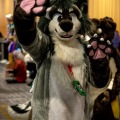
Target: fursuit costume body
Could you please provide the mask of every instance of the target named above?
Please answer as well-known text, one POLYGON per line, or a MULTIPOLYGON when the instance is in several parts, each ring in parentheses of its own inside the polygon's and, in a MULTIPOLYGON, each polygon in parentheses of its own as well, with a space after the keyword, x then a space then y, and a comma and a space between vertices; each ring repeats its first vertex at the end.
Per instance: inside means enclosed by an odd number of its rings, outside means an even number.
MULTIPOLYGON (((37 67, 37 74, 33 86, 32 109, 32 120, 90 120, 90 114, 94 105, 94 101, 97 97, 100 94, 106 89, 110 80, 110 73, 109 62, 106 56, 107 54, 111 53, 111 49, 106 42, 102 52, 97 45, 92 42, 91 43, 91 50, 88 44, 88 54, 87 54, 85 45, 80 37, 80 34, 86 34, 86 32, 90 31, 90 22, 86 15, 84 17, 84 6, 87 4, 82 1, 76 1, 64 0, 52 1, 50 7, 46 11, 46 16, 40 19, 40 23, 43 22, 39 27, 40 28, 36 27, 35 16, 40 13, 41 17, 44 13, 44 9, 43 4, 47 6, 47 2, 43 0, 24 0, 16 6, 14 14, 14 22, 18 39, 24 49, 29 53, 36 63, 37 67), (96 86, 95 80, 102 80, 103 85, 98 88, 96 86), (92 49, 96 50, 94 54, 92 51, 92 49), (99 62, 98 59, 102 59, 99 62), (90 61, 88 60, 90 56, 90 61)), ((94 41, 95 36, 91 41, 94 41)))

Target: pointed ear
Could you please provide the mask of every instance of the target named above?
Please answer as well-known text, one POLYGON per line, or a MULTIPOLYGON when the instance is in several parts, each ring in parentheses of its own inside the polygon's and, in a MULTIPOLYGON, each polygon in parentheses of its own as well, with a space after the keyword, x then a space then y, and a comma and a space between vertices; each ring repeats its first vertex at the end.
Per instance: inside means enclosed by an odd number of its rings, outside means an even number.
POLYGON ((81 24, 81 28, 79 32, 80 32, 80 34, 84 35, 88 32, 91 32, 92 28, 91 30, 91 27, 93 24, 91 20, 90 20, 86 14, 83 14, 82 18, 80 20, 81 24))
POLYGON ((106 16, 106 17, 100 19, 102 23, 102 21, 103 21, 105 25, 103 26, 105 26, 112 30, 113 31, 117 30, 116 29, 116 24, 111 17, 106 16), (106 25, 105 23, 106 21, 106 25))
POLYGON ((112 30, 115 31, 116 29, 116 23, 112 21, 108 21, 111 26, 112 30))
POLYGON ((104 19, 100 21, 100 26, 107 31, 115 31, 116 29, 116 23, 114 21, 108 20, 107 20, 104 19))
POLYGON ((88 13, 88 0, 77 0, 77 3, 76 4, 81 11, 86 14, 88 13))

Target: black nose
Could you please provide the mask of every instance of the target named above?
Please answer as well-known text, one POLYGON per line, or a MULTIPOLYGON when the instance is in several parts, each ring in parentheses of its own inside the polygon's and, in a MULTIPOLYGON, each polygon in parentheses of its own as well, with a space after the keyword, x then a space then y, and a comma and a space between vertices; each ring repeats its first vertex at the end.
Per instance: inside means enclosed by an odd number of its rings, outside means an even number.
POLYGON ((62 30, 66 32, 69 32, 73 27, 73 23, 70 21, 63 21, 62 23, 62 20, 59 24, 62 30))

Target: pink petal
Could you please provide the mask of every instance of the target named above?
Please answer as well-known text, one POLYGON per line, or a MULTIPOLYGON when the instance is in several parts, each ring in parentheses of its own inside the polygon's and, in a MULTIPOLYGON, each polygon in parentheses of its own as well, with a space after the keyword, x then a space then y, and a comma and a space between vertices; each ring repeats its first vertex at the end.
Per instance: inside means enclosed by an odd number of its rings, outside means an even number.
POLYGON ((35 3, 35 1, 33 0, 23 0, 20 5, 20 6, 28 15, 30 13, 31 9, 31 7, 32 9, 35 3))
POLYGON ((110 53, 112 52, 110 48, 109 47, 105 49, 105 53, 111 54, 110 53))
POLYGON ((91 45, 93 48, 94 49, 98 48, 97 47, 97 41, 93 41, 92 43, 91 41, 91 45))
POLYGON ((94 55, 94 51, 92 49, 89 53, 89 56, 93 56, 94 55))
POLYGON ((99 48, 104 49, 105 49, 106 45, 99 45, 99 48))
POLYGON ((37 5, 43 5, 44 4, 46 0, 38 0, 36 1, 37 5))
POLYGON ((93 58, 94 59, 99 59, 107 57, 106 56, 105 52, 104 54, 100 49, 97 49, 93 58))
POLYGON ((43 9, 45 7, 42 6, 40 7, 35 7, 33 10, 33 11, 35 14, 40 13, 43 9))

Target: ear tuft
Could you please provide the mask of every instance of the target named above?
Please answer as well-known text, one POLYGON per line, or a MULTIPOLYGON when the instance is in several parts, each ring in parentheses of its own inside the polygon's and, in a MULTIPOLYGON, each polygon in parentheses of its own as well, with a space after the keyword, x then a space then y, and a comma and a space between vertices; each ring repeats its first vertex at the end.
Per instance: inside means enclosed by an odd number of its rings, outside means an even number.
POLYGON ((49 34, 49 30, 48 27, 50 20, 48 19, 44 16, 42 17, 40 17, 38 24, 38 28, 45 34, 49 34))
POLYGON ((91 21, 88 17, 87 14, 83 14, 81 18, 80 19, 81 25, 80 34, 84 35, 88 33, 89 32, 91 32, 91 27, 93 23, 91 21))
POLYGON ((82 12, 82 13, 87 14, 88 12, 88 0, 77 0, 76 4, 78 7, 82 12))

